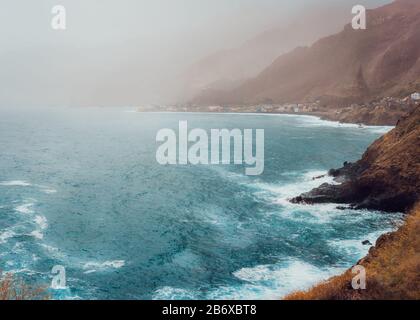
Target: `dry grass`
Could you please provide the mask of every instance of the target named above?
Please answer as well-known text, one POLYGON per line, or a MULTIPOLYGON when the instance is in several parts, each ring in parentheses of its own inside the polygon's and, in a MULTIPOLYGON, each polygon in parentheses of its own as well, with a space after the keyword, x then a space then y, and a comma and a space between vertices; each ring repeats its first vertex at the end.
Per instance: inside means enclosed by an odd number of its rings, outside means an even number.
POLYGON ((0 274, 0 300, 45 300, 49 299, 45 288, 39 287, 35 288, 27 285, 22 280, 18 279, 11 274, 4 275, 0 274))
POLYGON ((420 204, 418 204, 407 218, 406 222, 398 231, 381 237, 377 242, 376 247, 371 249, 367 257, 362 260, 358 263, 366 268, 366 290, 354 290, 351 286, 351 280, 354 275, 349 271, 340 276, 334 277, 329 280, 314 287, 308 291, 301 291, 293 293, 284 298, 287 300, 359 300, 384 299, 388 300, 403 299, 420 299, 420 204))

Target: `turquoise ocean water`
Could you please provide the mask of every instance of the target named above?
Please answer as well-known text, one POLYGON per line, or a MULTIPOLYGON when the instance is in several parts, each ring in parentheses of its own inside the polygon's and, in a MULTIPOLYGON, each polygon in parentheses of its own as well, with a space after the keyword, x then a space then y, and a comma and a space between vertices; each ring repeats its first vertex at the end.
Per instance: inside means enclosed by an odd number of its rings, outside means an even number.
POLYGON ((48 285, 51 281, 51 269, 57 264, 66 268, 67 288, 51 291, 52 297, 60 299, 275 299, 294 290, 304 288, 338 273, 354 264, 369 248, 360 243, 368 238, 373 243, 379 235, 396 227, 395 217, 378 212, 338 210, 334 204, 308 206, 291 204, 286 200, 331 179, 311 180, 334 167, 340 167, 344 161, 356 161, 368 145, 390 128, 380 127, 359 127, 355 125, 342 125, 305 116, 271 115, 138 113, 127 109, 76 108, 48 109, 32 109, 0 110, 0 270, 16 272, 28 281, 48 285), (160 166, 155 159, 157 131, 163 128, 177 129, 179 120, 187 120, 190 128, 265 129, 265 170, 263 176, 247 177, 242 166, 160 166))

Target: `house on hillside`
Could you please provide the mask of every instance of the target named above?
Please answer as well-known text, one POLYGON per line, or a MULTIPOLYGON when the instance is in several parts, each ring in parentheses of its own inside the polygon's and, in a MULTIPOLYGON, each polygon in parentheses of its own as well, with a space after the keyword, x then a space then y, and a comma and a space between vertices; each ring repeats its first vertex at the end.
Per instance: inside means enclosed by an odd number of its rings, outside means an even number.
POLYGON ((420 100, 420 93, 416 92, 412 94, 411 95, 411 99, 416 101, 420 100))

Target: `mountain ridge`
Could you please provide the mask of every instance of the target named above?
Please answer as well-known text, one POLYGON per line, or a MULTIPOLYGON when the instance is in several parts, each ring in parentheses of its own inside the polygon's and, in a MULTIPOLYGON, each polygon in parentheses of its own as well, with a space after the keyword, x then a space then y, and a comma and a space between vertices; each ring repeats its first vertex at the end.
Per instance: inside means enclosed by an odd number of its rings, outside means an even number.
POLYGON ((209 55, 192 64, 181 77, 183 84, 183 93, 189 100, 203 90, 231 90, 242 84, 246 80, 256 76, 272 63, 279 55, 283 54, 300 45, 312 44, 322 36, 333 34, 341 30, 344 24, 350 17, 349 10, 351 2, 336 4, 327 8, 312 8, 303 16, 292 18, 289 23, 282 22, 277 26, 260 33, 238 46, 216 52, 209 55), (329 19, 324 19, 328 13, 329 19), (308 24, 314 26, 309 29, 308 24))
POLYGON ((287 103, 320 100, 347 103, 364 101, 388 95, 401 95, 420 89, 420 2, 416 0, 397 0, 392 3, 367 12, 367 30, 354 30, 348 23, 341 32, 321 39, 309 47, 299 47, 279 57, 267 68, 256 77, 248 80, 237 88, 227 91, 209 90, 194 98, 192 102, 196 104, 244 104, 267 103, 287 103))

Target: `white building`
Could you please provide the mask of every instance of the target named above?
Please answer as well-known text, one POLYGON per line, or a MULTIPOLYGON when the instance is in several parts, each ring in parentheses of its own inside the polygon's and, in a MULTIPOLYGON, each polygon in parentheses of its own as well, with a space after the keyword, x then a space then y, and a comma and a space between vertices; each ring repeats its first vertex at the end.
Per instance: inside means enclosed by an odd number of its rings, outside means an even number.
POLYGON ((417 93, 413 93, 411 96, 411 99, 414 100, 420 100, 420 93, 416 92, 417 93))

